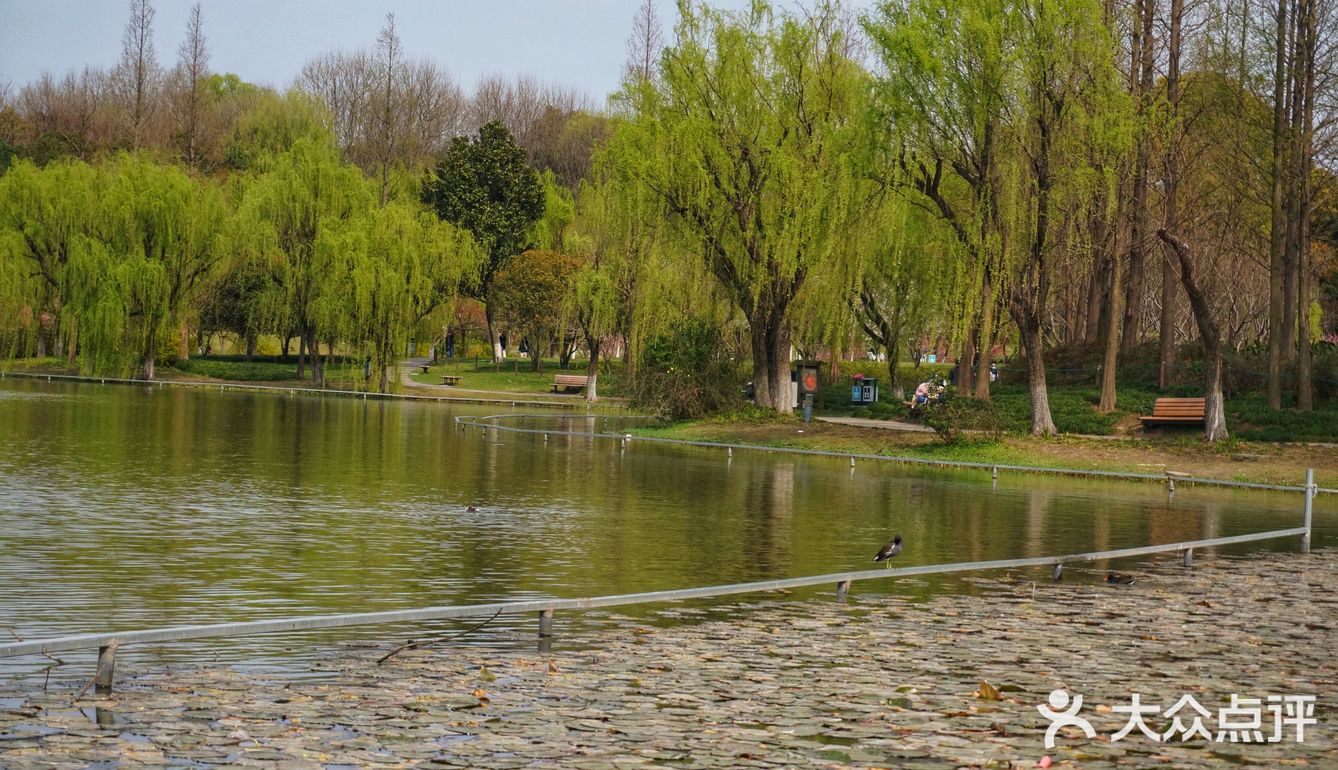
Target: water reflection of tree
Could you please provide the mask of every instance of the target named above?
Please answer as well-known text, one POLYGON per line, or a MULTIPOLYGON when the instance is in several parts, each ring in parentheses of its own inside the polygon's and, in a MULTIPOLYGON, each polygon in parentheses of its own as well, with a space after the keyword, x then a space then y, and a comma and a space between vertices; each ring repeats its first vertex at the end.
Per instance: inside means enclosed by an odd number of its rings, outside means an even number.
POLYGON ((742 526, 743 564, 748 565, 743 576, 752 579, 765 579, 788 574, 792 563, 792 516, 794 511, 795 467, 793 462, 778 461, 750 464, 746 471, 742 526))

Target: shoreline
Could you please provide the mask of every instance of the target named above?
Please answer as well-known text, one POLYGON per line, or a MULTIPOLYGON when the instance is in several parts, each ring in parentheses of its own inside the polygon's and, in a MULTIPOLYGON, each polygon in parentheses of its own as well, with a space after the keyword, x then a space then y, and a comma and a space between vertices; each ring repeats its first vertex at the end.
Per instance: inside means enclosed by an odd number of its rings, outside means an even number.
MULTIPOLYGON (((563 649, 563 623, 559 620, 553 652, 541 653, 441 646, 402 653, 379 667, 375 660, 396 646, 389 642, 338 652, 316 667, 331 676, 324 682, 285 681, 216 667, 131 671, 113 695, 73 698, 75 691, 9 692, 0 682, 0 766, 13 769, 80 767, 99 761, 196 767, 230 765, 299 770, 335 767, 565 767, 606 770, 663 765, 688 768, 787 767, 1023 768, 1049 754, 1060 768, 1320 765, 1336 750, 1333 693, 1338 690, 1338 665, 1329 653, 1338 643, 1338 598, 1330 589, 1338 575, 1338 551, 1327 549, 1307 555, 1254 552, 1246 557, 1205 557, 1188 570, 1166 561, 1120 564, 1139 578, 1133 586, 1106 586, 1100 570, 1073 570, 1057 585, 1024 571, 977 578, 978 596, 948 595, 917 603, 890 593, 852 593, 850 601, 778 599, 730 603, 733 620, 698 620, 702 611, 669 604, 656 614, 689 622, 662 628, 613 614, 597 645, 563 649), (1164 708, 1188 694, 1212 714, 1210 731, 1230 697, 1316 696, 1315 719, 1303 742, 1237 743, 1197 739, 1156 742, 1138 733, 1113 741, 1133 692, 1164 708), (1043 747, 1047 721, 1036 710, 1056 687, 1086 698, 1081 714, 1093 724, 1096 739, 1066 729, 1053 751, 1043 747)), ((1148 718, 1158 733, 1169 728, 1170 718, 1148 718)))
MULTIPOLYGON (((817 420, 806 424, 794 419, 749 421, 709 418, 661 427, 629 429, 633 435, 695 445, 724 446, 773 452, 824 453, 880 460, 976 467, 1028 467, 1024 472, 1084 475, 1132 474, 1146 481, 1164 480, 1166 471, 1241 485, 1259 484, 1299 489, 1306 466, 1315 468, 1319 494, 1338 494, 1338 445, 1235 442, 1225 449, 1168 438, 1157 440, 1113 437, 1087 438, 1067 434, 1047 439, 1005 436, 996 441, 966 441, 953 444, 940 443, 932 433, 890 430, 817 420)), ((549 400, 513 394, 486 397, 487 391, 471 391, 469 396, 371 392, 283 385, 265 385, 219 380, 151 380, 97 377, 30 371, 0 371, 0 383, 9 378, 37 380, 258 392, 280 395, 310 395, 331 397, 529 407, 600 414, 628 414, 621 405, 603 401, 592 404, 581 399, 549 400)))
MULTIPOLYGON (((10 378, 33 380, 76 382, 94 384, 135 385, 161 387, 183 387, 208 390, 262 392, 281 395, 307 395, 380 400, 394 400, 543 407, 547 408, 594 411, 607 408, 608 405, 597 402, 593 405, 583 400, 549 401, 517 394, 508 394, 495 397, 410 394, 406 393, 386 393, 293 385, 261 385, 243 382, 211 379, 163 379, 147 380, 131 378, 115 378, 26 371, 0 371, 0 382, 10 378)), ((473 393, 485 393, 489 391, 469 391, 473 393)), ((417 386, 427 390, 432 386, 417 386)))
POLYGON ((996 440, 969 440, 946 444, 931 433, 874 428, 817 420, 806 424, 796 419, 760 421, 706 419, 632 431, 637 436, 771 450, 816 451, 875 458, 973 466, 1031 466, 1041 473, 1087 472, 1143 475, 1149 480, 1164 479, 1167 472, 1224 481, 1297 488, 1304 483, 1304 468, 1314 467, 1320 494, 1338 492, 1338 445, 1284 444, 1238 441, 1224 447, 1211 447, 1198 440, 1103 437, 1090 439, 1072 435, 1043 438, 1004 435, 996 440))

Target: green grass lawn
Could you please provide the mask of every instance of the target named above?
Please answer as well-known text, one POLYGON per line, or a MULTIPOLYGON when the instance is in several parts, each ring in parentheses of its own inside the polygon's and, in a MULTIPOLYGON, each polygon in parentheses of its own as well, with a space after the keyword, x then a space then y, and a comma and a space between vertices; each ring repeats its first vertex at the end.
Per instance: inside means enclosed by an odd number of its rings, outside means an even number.
MULTIPOLYGON (((1143 385, 1122 383, 1117 390, 1116 411, 1104 414, 1095 411, 1101 395, 1098 387, 1090 386, 1052 385, 1048 391, 1052 418, 1059 432, 1092 435, 1112 435, 1117 433, 1116 426, 1138 415, 1151 413, 1155 400, 1160 397, 1194 397, 1202 394, 1195 386, 1177 386, 1161 392, 1143 385)), ((1251 393, 1228 396, 1225 404, 1228 426, 1233 436, 1244 440, 1263 441, 1338 442, 1338 402, 1328 401, 1317 402, 1313 411, 1302 413, 1286 407, 1280 413, 1269 410, 1263 394, 1251 393)), ((991 403, 966 399, 954 399, 949 418, 961 429, 1025 433, 1030 429, 1031 410, 1029 390, 1025 384, 996 384, 991 389, 991 403)), ((848 404, 849 385, 830 386, 824 395, 821 413, 856 416, 874 419, 919 419, 886 392, 879 403, 866 407, 853 407, 848 404)), ((1200 432, 1196 428, 1160 428, 1161 433, 1194 435, 1200 432)))
POLYGON ((260 359, 249 361, 239 358, 227 357, 197 357, 175 362, 172 368, 183 373, 199 376, 232 381, 258 382, 269 381, 283 381, 296 379, 296 363, 267 359, 260 359))
MULTIPOLYGON (((551 393, 555 374, 586 375, 586 365, 584 361, 573 362, 573 368, 561 369, 556 360, 545 360, 543 370, 539 372, 530 371, 530 360, 509 359, 494 368, 491 362, 470 360, 449 362, 431 366, 427 375, 415 368, 410 378, 415 382, 428 385, 442 385, 441 374, 460 375, 460 382, 455 386, 464 389, 529 393, 551 393)), ((617 377, 614 371, 601 371, 598 384, 599 393, 603 396, 617 396, 617 377)))

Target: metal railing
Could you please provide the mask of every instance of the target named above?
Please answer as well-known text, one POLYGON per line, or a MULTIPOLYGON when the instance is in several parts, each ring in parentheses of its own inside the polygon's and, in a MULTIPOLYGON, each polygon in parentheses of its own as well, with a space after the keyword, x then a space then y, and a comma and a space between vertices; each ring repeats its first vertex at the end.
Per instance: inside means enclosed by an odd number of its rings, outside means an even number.
POLYGON ((131 631, 85 634, 0 644, 0 658, 97 648, 99 652, 94 682, 102 692, 112 687, 116 649, 123 645, 175 642, 195 639, 233 637, 357 626, 538 612, 541 646, 552 633, 552 619, 555 611, 581 610, 775 591, 835 584, 838 599, 845 599, 852 584, 858 581, 987 570, 1051 566, 1053 580, 1061 579, 1064 564, 1180 552, 1186 568, 1192 565, 1193 550, 1300 536, 1302 552, 1309 552, 1313 486, 1306 493, 1304 525, 1297 528, 1155 545, 1072 554, 855 571, 754 582, 584 598, 559 598, 298 617, 230 623, 179 626, 131 631))

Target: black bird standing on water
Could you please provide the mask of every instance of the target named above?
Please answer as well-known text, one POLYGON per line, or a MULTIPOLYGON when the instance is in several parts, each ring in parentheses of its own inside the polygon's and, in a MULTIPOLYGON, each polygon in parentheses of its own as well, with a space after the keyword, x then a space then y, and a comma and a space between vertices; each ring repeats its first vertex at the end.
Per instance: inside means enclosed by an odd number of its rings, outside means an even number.
POLYGON ((1134 583, 1136 579, 1134 575, 1126 573, 1109 572, 1105 579, 1105 583, 1116 585, 1130 585, 1134 583))
POLYGON ((881 549, 874 557, 874 562, 884 561, 888 561, 887 567, 890 568, 890 558, 897 556, 901 551, 902 539, 899 533, 894 538, 881 549))

